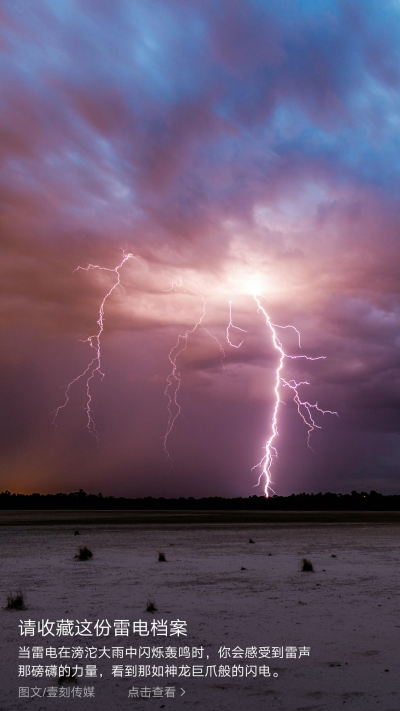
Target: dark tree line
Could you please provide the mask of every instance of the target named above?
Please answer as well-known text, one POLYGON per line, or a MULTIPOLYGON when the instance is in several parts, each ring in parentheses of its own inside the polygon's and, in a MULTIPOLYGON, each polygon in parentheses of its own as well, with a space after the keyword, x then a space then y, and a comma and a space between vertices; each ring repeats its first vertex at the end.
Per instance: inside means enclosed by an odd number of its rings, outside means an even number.
POLYGON ((369 493, 352 491, 351 494, 325 493, 312 494, 300 493, 285 497, 276 495, 268 498, 255 495, 245 498, 239 497, 235 498, 209 497, 197 499, 193 498, 155 498, 151 497, 137 498, 127 498, 89 494, 81 489, 77 492, 50 494, 35 493, 28 495, 12 493, 5 491, 0 494, 0 510, 152 510, 207 510, 312 511, 400 511, 400 495, 382 495, 373 490, 369 493))

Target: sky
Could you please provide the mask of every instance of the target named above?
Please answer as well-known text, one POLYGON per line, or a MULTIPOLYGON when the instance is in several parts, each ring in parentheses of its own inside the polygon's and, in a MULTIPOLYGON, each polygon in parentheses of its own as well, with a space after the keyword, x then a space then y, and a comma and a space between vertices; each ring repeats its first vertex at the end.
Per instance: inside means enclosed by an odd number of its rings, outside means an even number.
MULTIPOLYGON (((0 10, 0 139, 1 453, 0 488, 23 493, 83 490, 117 496, 249 496, 263 493, 262 460, 271 432, 279 354, 255 295, 273 324, 294 326, 301 334, 301 350, 294 329, 275 329, 286 354, 324 359, 285 358, 281 375, 289 382, 309 382, 299 387, 300 398, 339 415, 315 413, 315 427, 307 447, 307 428, 298 413, 291 389, 281 385, 270 485, 275 493, 366 490, 400 494, 400 333, 400 201, 400 2, 393 0, 151 0, 37 0, 3 0, 0 10), (100 304, 115 284, 104 304, 101 339, 101 373, 95 371, 89 385, 91 424, 87 428, 87 377, 78 378, 65 396, 65 387, 88 367, 96 354, 87 339, 99 333, 100 304), (167 379, 174 367, 179 383, 177 415, 167 441, 168 459, 163 444, 168 425, 167 379)), ((173 400, 178 381, 172 376, 169 392, 173 400)))

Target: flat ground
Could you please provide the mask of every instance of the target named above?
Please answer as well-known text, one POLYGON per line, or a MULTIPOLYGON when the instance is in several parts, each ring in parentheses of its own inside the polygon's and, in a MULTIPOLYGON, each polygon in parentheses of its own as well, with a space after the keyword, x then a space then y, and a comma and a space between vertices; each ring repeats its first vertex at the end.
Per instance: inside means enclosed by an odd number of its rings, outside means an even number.
POLYGON ((318 518, 267 523, 219 523, 215 517, 210 524, 189 524, 183 516, 166 525, 164 516, 119 525, 125 512, 100 513, 96 512, 36 512, 19 512, 2 514, 0 603, 4 608, 9 591, 25 590, 27 609, 21 612, 1 609, 1 670, 0 709, 7 710, 89 707, 92 711, 161 708, 215 711, 264 710, 293 711, 350 709, 400 711, 399 663, 400 659, 400 527, 388 515, 380 514, 379 523, 341 523, 318 523, 318 518), (150 624, 154 620, 187 621, 187 637, 140 635, 98 637, 20 636, 19 621, 62 620, 144 620, 150 624), (18 677, 18 665, 42 667, 63 664, 83 665, 84 674, 77 684, 57 684, 58 677, 18 677), (164 669, 175 665, 179 673, 196 666, 231 675, 233 666, 245 676, 192 677, 167 675, 164 669), (19 686, 29 690, 56 687, 70 698, 19 698, 19 686), (88 648, 136 648, 137 656, 90 658, 88 648), (46 648, 82 648, 84 657, 76 660, 46 658, 46 648), (111 666, 120 664, 125 676, 130 667, 150 665, 150 677, 112 677, 111 666), (177 658, 146 658, 143 647, 176 647, 177 658), (248 649, 248 657, 219 659, 219 647, 248 649), (203 659, 179 657, 179 647, 204 648, 203 659), (78 547, 85 545, 93 551, 93 559, 83 563, 73 559, 78 547), (314 573, 300 572, 300 559, 307 556, 314 564, 314 573), (94 688, 95 698, 72 697, 77 688, 94 688), (148 598, 152 596, 158 608, 154 615, 144 612, 148 598), (31 659, 18 659, 20 646, 30 647, 31 659), (97 665, 97 678, 85 677, 87 664, 97 665), (43 646, 43 659, 32 659, 32 646, 43 646), (260 647, 270 647, 270 658, 260 657, 260 647), (272 648, 283 649, 283 658, 272 658, 272 648), (259 669, 269 665, 271 677, 260 676, 259 669), (138 689, 139 699, 127 697, 132 686, 138 689), (175 698, 166 698, 165 687, 175 688, 175 698), (162 666, 164 677, 152 676, 153 669, 162 666), (288 657, 286 647, 296 647, 296 658, 288 657), (158 551, 164 551, 168 562, 158 563, 158 551), (309 647, 309 656, 299 656, 300 647, 309 647), (140 698, 144 688, 150 689, 151 698, 140 698), (74 525, 79 525, 80 536, 74 536, 74 525))

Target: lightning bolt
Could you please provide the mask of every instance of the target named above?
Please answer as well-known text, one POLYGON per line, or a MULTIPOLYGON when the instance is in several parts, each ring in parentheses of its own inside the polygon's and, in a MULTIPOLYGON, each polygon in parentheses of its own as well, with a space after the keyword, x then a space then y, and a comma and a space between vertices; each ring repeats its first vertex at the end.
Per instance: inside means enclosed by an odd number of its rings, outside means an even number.
POLYGON ((280 397, 280 386, 288 387, 294 393, 293 398, 297 406, 298 413, 308 429, 307 444, 310 448, 310 436, 315 428, 321 429, 313 420, 313 411, 317 411, 322 414, 330 414, 338 416, 337 412, 321 409, 317 402, 314 404, 301 400, 298 391, 298 387, 310 384, 306 381, 297 382, 293 379, 287 380, 281 376, 284 365, 285 358, 294 359, 302 358, 312 361, 325 359, 326 356, 311 357, 306 355, 299 355, 295 356, 285 353, 283 346, 276 333, 276 328, 291 328, 296 331, 300 347, 300 334, 294 326, 280 326, 271 322, 270 318, 261 303, 259 295, 253 294, 257 307, 257 312, 264 316, 266 324, 271 332, 273 345, 279 354, 279 361, 277 365, 274 391, 275 395, 275 404, 273 412, 271 434, 266 443, 264 456, 261 460, 253 469, 260 467, 262 470, 257 483, 261 484, 261 479, 265 477, 264 493, 267 498, 272 490, 271 485, 271 468, 273 461, 278 455, 274 442, 278 434, 278 427, 277 422, 279 406, 282 401, 280 397))
POLYGON ((229 332, 231 328, 234 329, 238 330, 242 332, 247 332, 245 330, 233 325, 232 320, 232 303, 230 300, 229 305, 229 316, 230 316, 228 325, 226 331, 226 338, 229 345, 237 349, 240 348, 243 343, 243 339, 238 345, 236 345, 231 342, 229 332))
POLYGON ((91 404, 92 400, 91 389, 91 384, 97 374, 103 381, 104 373, 101 369, 101 338, 104 328, 104 313, 106 302, 111 295, 118 287, 122 288, 120 270, 127 261, 131 259, 140 259, 135 254, 123 252, 123 257, 121 262, 113 269, 90 264, 86 267, 78 266, 73 273, 80 270, 84 271, 88 271, 96 269, 115 274, 117 278, 115 282, 103 298, 99 310, 99 316, 97 321, 98 329, 97 333, 83 340, 82 343, 89 343, 90 348, 94 350, 94 356, 85 369, 66 386, 64 386, 64 394, 65 398, 64 403, 57 407, 53 414, 53 425, 56 426, 59 413, 68 405, 71 388, 78 382, 86 377, 86 403, 85 408, 87 420, 86 427, 99 444, 99 435, 92 414, 91 404))
MULTIPOLYGON (((273 461, 279 456, 274 442, 278 436, 278 419, 279 405, 283 402, 280 397, 280 387, 287 387, 292 391, 299 415, 308 429, 307 444, 310 448, 310 437, 315 428, 321 429, 314 419, 315 413, 338 415, 338 413, 320 408, 317 402, 313 403, 301 399, 298 388, 310 384, 306 381, 298 381, 284 378, 282 373, 286 359, 305 359, 311 361, 325 359, 325 356, 290 355, 284 351, 282 343, 278 337, 276 329, 293 329, 297 335, 298 344, 301 348, 300 333, 293 325, 283 326, 273 323, 260 300, 260 295, 253 293, 258 313, 264 316, 266 325, 270 331, 274 348, 278 351, 279 359, 275 374, 275 403, 272 416, 271 433, 265 444, 265 453, 260 461, 253 468, 261 468, 258 484, 265 478, 264 494, 267 498, 272 491, 271 482, 271 470, 273 461)), ((81 380, 85 380, 86 396, 86 427, 99 443, 99 436, 92 414, 92 398, 91 389, 92 383, 97 375, 103 380, 104 374, 101 368, 101 339, 104 329, 105 308, 107 300, 118 287, 122 287, 120 270, 129 259, 142 260, 137 255, 123 251, 123 257, 119 264, 113 269, 90 263, 87 267, 78 267, 74 271, 90 271, 96 269, 116 275, 116 279, 103 298, 100 305, 97 322, 98 330, 82 342, 88 343, 94 354, 84 370, 64 386, 64 401, 53 413, 53 423, 56 428, 60 411, 66 408, 69 402, 71 388, 81 380)), ((180 281, 173 282, 171 287, 164 291, 192 295, 201 301, 202 307, 200 316, 193 326, 178 335, 175 345, 171 348, 168 357, 171 367, 164 393, 168 400, 167 409, 168 414, 166 430, 163 439, 163 448, 171 470, 173 463, 168 448, 168 440, 178 417, 182 415, 181 406, 178 398, 181 385, 181 374, 178 368, 179 357, 187 349, 189 339, 197 330, 202 329, 218 346, 222 368, 226 355, 224 349, 219 341, 203 323, 206 315, 206 299, 201 293, 189 287, 183 287, 180 281)), ((232 319, 232 302, 229 300, 229 320, 226 330, 226 340, 230 346, 237 349, 243 345, 243 338, 237 345, 231 341, 231 329, 244 333, 248 332, 234 325, 232 319)))
POLYGON ((192 328, 188 328, 183 334, 179 334, 176 343, 169 352, 168 356, 171 366, 171 371, 167 378, 167 384, 164 393, 168 400, 167 408, 168 414, 167 426, 163 440, 163 448, 171 470, 173 463, 168 447, 168 440, 177 419, 182 413, 180 404, 178 399, 178 395, 181 385, 181 375, 178 369, 178 357, 187 349, 189 337, 195 333, 200 328, 211 338, 215 341, 220 351, 221 357, 221 364, 224 368, 223 360, 226 355, 222 346, 216 337, 204 326, 203 321, 206 315, 206 301, 204 296, 200 293, 188 287, 183 288, 181 282, 174 282, 167 292, 184 293, 188 293, 201 299, 202 305, 202 309, 200 317, 192 328))

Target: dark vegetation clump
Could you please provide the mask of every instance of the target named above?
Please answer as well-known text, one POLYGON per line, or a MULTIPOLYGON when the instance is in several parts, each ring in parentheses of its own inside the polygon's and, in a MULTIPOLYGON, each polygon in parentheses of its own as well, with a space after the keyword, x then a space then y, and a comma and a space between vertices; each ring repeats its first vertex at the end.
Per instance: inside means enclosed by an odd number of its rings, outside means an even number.
POLYGON ((7 596, 7 604, 6 609, 11 610, 26 610, 25 604, 24 595, 20 589, 15 595, 11 593, 7 596))
POLYGON ((85 561, 92 558, 93 554, 91 550, 86 546, 79 548, 79 552, 78 554, 74 556, 74 558, 79 560, 80 561, 85 561))
POLYGON ((161 562, 166 562, 166 557, 164 552, 159 552, 158 557, 158 561, 161 562))
POLYGON ((249 541, 249 543, 253 544, 254 543, 255 543, 253 539, 250 538, 249 541))
POLYGON ((155 600, 150 597, 147 599, 146 612, 153 613, 156 611, 157 611, 157 606, 156 608, 155 600))
POLYGON ((241 570, 247 570, 247 568, 243 567, 241 567, 241 570))
POLYGON ((331 558, 336 558, 337 557, 334 553, 333 555, 332 553, 331 558))
POLYGON ((303 558, 301 562, 301 572, 314 572, 314 569, 312 564, 311 561, 305 558, 303 558))
POLYGON ((74 533, 75 536, 80 535, 79 529, 78 531, 77 529, 74 533))
POLYGON ((67 673, 64 674, 58 678, 58 685, 61 685, 65 683, 77 683, 76 674, 77 673, 72 673, 72 669, 68 669, 67 673))

